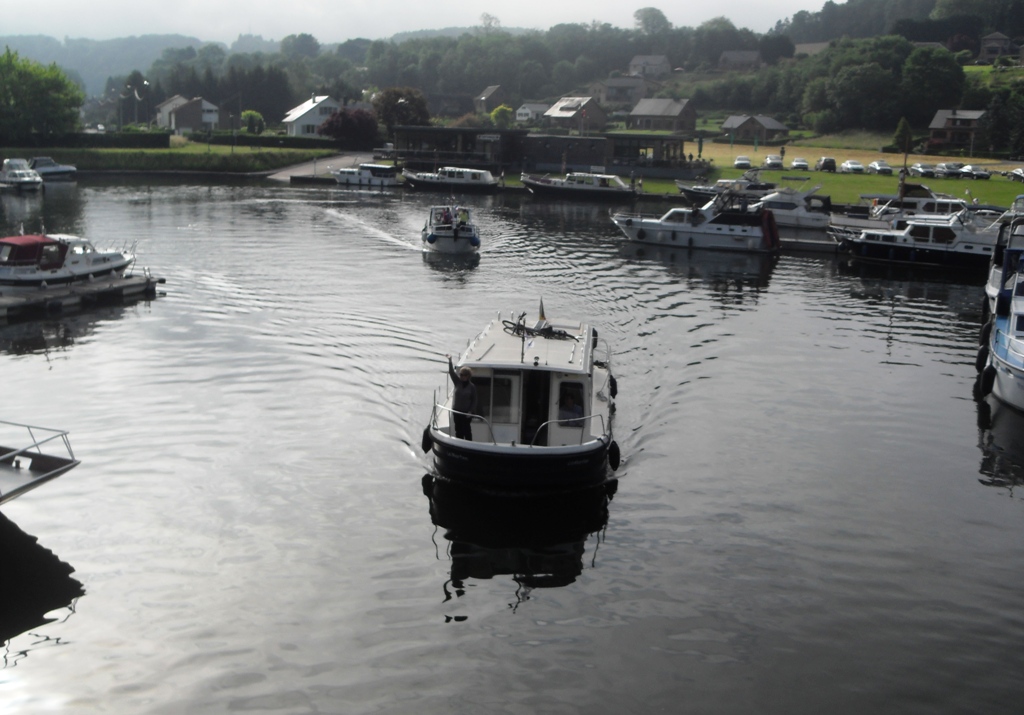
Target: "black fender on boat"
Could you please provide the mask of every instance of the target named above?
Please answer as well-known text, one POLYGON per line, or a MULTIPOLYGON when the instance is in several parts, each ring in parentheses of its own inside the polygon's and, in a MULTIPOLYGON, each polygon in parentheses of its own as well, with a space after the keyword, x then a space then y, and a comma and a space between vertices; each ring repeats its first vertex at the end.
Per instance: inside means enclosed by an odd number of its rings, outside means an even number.
POLYGON ((613 471, 617 470, 619 466, 621 457, 620 449, 616 442, 612 441, 609 446, 607 454, 608 462, 613 471))
POLYGON ((976 370, 979 374, 983 371, 988 363, 989 353, 989 348, 987 344, 982 344, 978 350, 976 358, 976 370))
POLYGON ((424 428, 421 443, 421 447, 424 453, 430 452, 432 448, 432 440, 428 426, 424 428))
POLYGON ((982 396, 986 396, 992 392, 996 376, 996 368, 990 364, 984 370, 981 375, 981 392, 982 396))
POLYGON ((979 345, 987 345, 989 341, 991 335, 992 327, 992 321, 990 320, 985 323, 981 329, 979 336, 979 345))
POLYGON ((615 398, 617 395, 617 380, 613 375, 609 375, 609 393, 612 398, 615 398))

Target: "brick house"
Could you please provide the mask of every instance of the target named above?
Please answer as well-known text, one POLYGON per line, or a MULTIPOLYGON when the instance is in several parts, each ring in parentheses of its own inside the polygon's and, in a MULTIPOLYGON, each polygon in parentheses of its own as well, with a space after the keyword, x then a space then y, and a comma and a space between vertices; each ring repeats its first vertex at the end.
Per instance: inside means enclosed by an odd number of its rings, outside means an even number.
POLYGON ((694 131, 696 127, 696 112, 689 100, 676 100, 668 98, 650 98, 640 100, 629 114, 627 125, 630 129, 647 130, 658 130, 675 132, 694 131))

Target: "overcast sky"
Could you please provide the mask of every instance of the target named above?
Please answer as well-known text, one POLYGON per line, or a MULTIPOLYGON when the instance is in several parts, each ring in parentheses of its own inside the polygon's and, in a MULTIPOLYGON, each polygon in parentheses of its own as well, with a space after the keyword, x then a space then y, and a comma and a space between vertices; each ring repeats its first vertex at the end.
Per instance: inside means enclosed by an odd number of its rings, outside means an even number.
POLYGON ((167 2, 145 2, 138 0, 45 0, 42 6, 19 0, 4 0, 0 28, 0 35, 42 34, 60 39, 69 38, 105 39, 152 34, 181 34, 207 41, 219 41, 230 45, 241 34, 260 35, 266 40, 279 40, 291 34, 309 33, 323 44, 356 38, 383 39, 400 32, 479 25, 483 12, 496 17, 502 26, 545 30, 559 23, 589 23, 594 20, 621 28, 634 27, 633 13, 641 7, 659 8, 674 26, 696 27, 712 17, 726 16, 738 27, 765 33, 776 21, 801 10, 819 11, 825 0, 795 0, 783 3, 768 3, 761 0, 732 0, 721 5, 712 2, 702 3, 657 2, 629 4, 616 0, 519 0, 493 5, 465 0, 245 0, 229 3, 218 0, 171 0, 167 2))

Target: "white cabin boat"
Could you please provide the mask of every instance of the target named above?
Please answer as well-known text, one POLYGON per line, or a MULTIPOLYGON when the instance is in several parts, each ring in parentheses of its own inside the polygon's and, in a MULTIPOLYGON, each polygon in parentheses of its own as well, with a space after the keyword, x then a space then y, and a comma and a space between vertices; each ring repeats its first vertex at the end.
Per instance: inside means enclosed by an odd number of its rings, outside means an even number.
POLYGON ((135 261, 134 249, 124 250, 99 251, 88 239, 62 234, 35 234, 11 236, 0 238, 0 293, 6 293, 62 286, 106 276, 123 274, 135 261))
POLYGON ((980 374, 981 395, 994 394, 998 399, 1024 412, 1024 219, 1015 219, 1011 225, 1007 244, 1002 250, 1002 269, 1000 273, 1001 280, 990 319, 983 328, 977 363, 980 374))
POLYGON ((778 226, 804 229, 824 229, 829 225, 831 210, 831 197, 815 195, 822 186, 818 185, 806 191, 785 187, 762 197, 752 208, 770 209, 778 226))
POLYGON ((403 169, 402 176, 406 184, 412 189, 443 191, 454 194, 461 193, 484 193, 496 191, 499 182, 489 170, 452 167, 444 167, 434 172, 415 172, 403 169))
POLYGON ((734 205, 728 195, 722 194, 700 208, 673 208, 660 217, 641 214, 617 213, 612 216, 612 221, 630 240, 684 248, 776 253, 780 247, 778 228, 771 210, 760 208, 751 210, 747 207, 734 205))
POLYGON ((0 438, 4 446, 0 446, 0 505, 62 475, 79 464, 79 460, 75 459, 66 430, 65 431, 0 420, 0 438))
POLYGON ((852 234, 856 234, 863 230, 888 229, 901 229, 905 227, 908 219, 912 217, 929 216, 947 216, 958 213, 970 207, 968 203, 962 199, 946 194, 933 191, 928 186, 921 184, 904 184, 903 194, 862 194, 860 198, 862 203, 852 207, 844 213, 832 212, 828 228, 834 233, 842 232, 852 234))
POLYGON ((619 448, 612 438, 612 418, 617 387, 610 368, 610 352, 606 342, 599 342, 597 330, 582 320, 550 321, 545 317, 542 302, 538 318, 528 323, 525 313, 503 320, 499 314, 470 344, 457 361, 458 368, 470 367, 477 397, 476 409, 472 412, 471 440, 455 437, 456 414, 453 408, 454 389, 436 391, 430 421, 423 434, 423 451, 431 451, 440 476, 485 487, 537 489, 575 487, 604 481, 609 465, 614 471, 619 465, 619 448))
POLYGON ((345 187, 368 188, 382 188, 399 186, 398 169, 393 165, 365 163, 354 167, 331 168, 330 172, 338 184, 345 187))
POLYGON ((478 228, 468 207, 455 204, 431 206, 421 234, 423 250, 448 254, 474 254, 478 252, 481 242, 478 228))
POLYGON ((636 192, 635 188, 626 184, 618 175, 581 172, 569 172, 564 178, 537 175, 526 173, 521 174, 521 183, 532 193, 539 196, 549 196, 563 198, 607 199, 629 199, 635 196, 636 192))
POLYGON ((985 268, 989 266, 999 238, 999 221, 989 221, 966 210, 957 214, 946 216, 930 215, 907 218, 904 228, 884 228, 864 230, 858 232, 838 231, 830 225, 829 230, 839 243, 839 250, 859 259, 887 262, 955 268, 985 268))
POLYGON ((11 158, 4 160, 0 172, 0 187, 18 191, 37 191, 42 187, 43 181, 39 173, 29 167, 28 163, 25 159, 11 158))

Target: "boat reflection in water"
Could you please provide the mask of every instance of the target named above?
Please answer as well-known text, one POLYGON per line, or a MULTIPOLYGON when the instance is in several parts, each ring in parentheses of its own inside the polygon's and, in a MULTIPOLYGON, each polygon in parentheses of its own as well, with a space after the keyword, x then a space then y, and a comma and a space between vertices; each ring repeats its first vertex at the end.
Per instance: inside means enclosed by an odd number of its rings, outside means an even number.
POLYGON ((452 253, 445 253, 423 250, 422 255, 424 263, 440 273, 455 275, 460 275, 468 269, 476 268, 480 261, 480 253, 476 252, 460 254, 452 253))
POLYGON ((980 483, 989 486, 1007 489, 1013 497, 1014 488, 1024 485, 1024 414, 991 396, 978 399, 978 446, 982 453, 982 459, 979 467, 980 483))
POLYGON ((27 534, 0 513, 0 572, 3 576, 3 586, 0 590, 0 641, 6 648, 0 668, 13 666, 31 650, 60 644, 60 640, 51 635, 41 638, 34 638, 32 648, 11 647, 10 641, 17 636, 55 621, 62 621, 73 613, 76 600, 85 593, 82 584, 70 576, 75 570, 51 552, 40 545, 35 537, 27 534))
MULTIPOLYGON (((516 584, 513 610, 529 598, 533 589, 562 587, 573 583, 585 567, 586 543, 593 534, 593 552, 589 559, 591 566, 596 565, 596 552, 608 519, 608 505, 618 488, 616 479, 589 488, 546 494, 526 493, 484 492, 427 473, 422 480, 423 491, 428 498, 432 521, 448 541, 447 554, 451 561, 451 578, 444 585, 445 602, 464 596, 467 579, 486 580, 509 575, 516 584)), ((446 616, 446 620, 465 621, 465 616, 446 616)))
POLYGON ((779 258, 772 254, 729 251, 696 250, 623 241, 619 250, 620 255, 629 260, 661 263, 674 275, 690 280, 700 281, 712 288, 723 288, 729 286, 755 288, 767 288, 773 270, 779 258))

